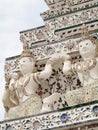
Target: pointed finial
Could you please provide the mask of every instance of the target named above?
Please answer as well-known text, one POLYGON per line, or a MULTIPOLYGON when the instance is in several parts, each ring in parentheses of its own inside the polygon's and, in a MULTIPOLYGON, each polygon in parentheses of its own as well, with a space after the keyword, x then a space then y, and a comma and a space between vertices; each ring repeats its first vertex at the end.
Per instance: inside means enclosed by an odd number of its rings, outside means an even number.
POLYGON ((82 26, 82 31, 81 36, 82 34, 82 40, 89 39, 90 35, 89 34, 88 28, 84 23, 82 26))
POLYGON ((20 58, 26 57, 30 57, 33 58, 33 55, 29 48, 29 46, 26 42, 24 45, 23 43, 23 51, 20 58))
POLYGON ((78 43, 85 40, 89 39, 90 40, 91 40, 94 44, 95 40, 92 36, 90 36, 88 28, 85 23, 84 25, 83 23, 82 27, 81 31, 82 29, 81 33, 82 37, 78 42, 78 43))

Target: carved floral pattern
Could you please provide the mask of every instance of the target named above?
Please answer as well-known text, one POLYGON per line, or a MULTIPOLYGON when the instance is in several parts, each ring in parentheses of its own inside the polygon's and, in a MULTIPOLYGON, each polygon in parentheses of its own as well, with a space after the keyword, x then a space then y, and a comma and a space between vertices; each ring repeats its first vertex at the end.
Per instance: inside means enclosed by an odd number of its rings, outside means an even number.
POLYGON ((92 119, 96 122, 98 119, 98 118, 95 113, 94 115, 93 111, 93 107, 98 106, 98 105, 96 102, 94 105, 94 103, 91 105, 86 105, 69 109, 68 110, 56 111, 48 113, 42 114, 36 116, 32 116, 24 118, 21 118, 17 120, 16 118, 16 120, 8 121, 4 122, 6 121, 0 123, 0 129, 3 130, 25 130, 29 129, 30 130, 35 129, 33 130, 38 130, 53 129, 59 127, 64 128, 68 128, 68 130, 73 124, 73 128, 71 127, 71 130, 79 130, 80 127, 80 130, 84 130, 88 129, 89 130, 93 129, 94 130, 98 129, 98 124, 94 123, 91 125, 89 125, 89 121, 90 123, 92 119), (67 118, 67 120, 63 122, 61 119, 61 116, 64 114, 66 114, 67 118), (85 125, 83 125, 81 127, 81 123, 85 125), (80 126, 77 125, 80 124, 80 126))
MULTIPOLYGON (((64 0, 64 1, 64 2, 69 3, 72 5, 74 4, 78 4, 89 1, 87 0, 64 0)), ((62 2, 63 0, 46 0, 47 3, 50 4, 55 4, 59 2, 62 2)))
POLYGON ((67 27, 75 25, 86 22, 91 21, 97 19, 98 19, 98 14, 97 16, 98 8, 96 7, 94 8, 82 11, 77 12, 73 14, 69 14, 64 16, 62 16, 58 18, 56 18, 46 21, 46 24, 48 24, 47 27, 48 25, 50 29, 55 29, 53 30, 65 27, 67 27))
POLYGON ((50 9, 52 10, 48 10, 43 13, 41 13, 41 15, 44 20, 48 20, 50 18, 64 14, 70 13, 74 11, 76 11, 87 8, 88 7, 94 6, 98 4, 98 1, 96 0, 91 1, 93 0, 89 0, 89 1, 84 3, 83 1, 83 4, 81 0, 80 2, 81 3, 77 5, 75 4, 74 6, 74 3, 75 1, 70 2, 70 1, 67 2, 63 0, 63 1, 60 2, 55 4, 50 5, 50 9))

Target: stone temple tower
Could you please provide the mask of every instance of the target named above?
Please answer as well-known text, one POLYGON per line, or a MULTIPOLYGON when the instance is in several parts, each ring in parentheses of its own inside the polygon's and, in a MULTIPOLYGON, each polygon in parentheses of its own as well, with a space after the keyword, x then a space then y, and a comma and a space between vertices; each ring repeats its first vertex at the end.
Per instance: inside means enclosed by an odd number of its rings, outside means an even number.
MULTIPOLYGON (((23 31, 20 32, 20 39, 23 45, 23 50, 22 54, 12 57, 6 58, 5 63, 5 72, 6 88, 4 104, 5 110, 5 117, 4 121, 0 122, 0 130, 53 130, 51 129, 58 130, 98 130, 98 100, 96 92, 98 91, 93 84, 98 84, 97 77, 95 82, 94 77, 93 78, 94 82, 89 84, 89 70, 94 69, 97 65, 97 56, 92 59, 88 61, 83 62, 83 58, 79 51, 79 43, 86 41, 91 41, 98 46, 98 0, 45 0, 50 9, 40 14, 45 24, 39 27, 23 31), (21 73, 20 66, 20 60, 24 57, 33 58, 34 63, 35 67, 31 75, 33 79, 32 83, 30 83, 30 87, 34 86, 35 93, 31 94, 30 98, 22 101, 20 100, 18 101, 17 91, 19 87, 22 87, 21 91, 25 93, 24 100, 29 95, 25 92, 30 91, 24 88, 29 85, 30 77, 21 73), (70 73, 64 73, 63 68, 64 64, 67 60, 72 62, 71 64, 75 65, 75 71, 70 73), (50 63, 52 67, 52 71, 48 78, 39 78, 42 76, 45 66, 49 65, 50 63), (88 81, 88 84, 82 83, 79 77, 79 73, 75 72, 76 71, 83 73, 84 80, 88 81), (46 105, 47 105, 47 99, 49 103, 45 108, 46 110, 42 112, 41 110, 45 101, 46 105), (53 95, 54 99, 51 104, 51 99, 51 95, 53 95), (49 104, 51 107, 50 111, 47 111, 48 107, 50 107, 49 104), (56 97, 54 93, 59 94, 59 99, 56 94, 56 97), (14 100, 14 104, 9 101, 14 100), (68 55, 70 58, 66 59, 68 55), (6 106, 5 100, 8 104, 6 106), (10 88, 11 84, 13 88, 10 88), (37 87, 35 89, 36 83, 37 87)), ((30 66, 27 70, 29 71, 30 66)), ((93 75, 95 74, 91 72, 93 75)), ((24 62, 24 60, 21 61, 24 62)))

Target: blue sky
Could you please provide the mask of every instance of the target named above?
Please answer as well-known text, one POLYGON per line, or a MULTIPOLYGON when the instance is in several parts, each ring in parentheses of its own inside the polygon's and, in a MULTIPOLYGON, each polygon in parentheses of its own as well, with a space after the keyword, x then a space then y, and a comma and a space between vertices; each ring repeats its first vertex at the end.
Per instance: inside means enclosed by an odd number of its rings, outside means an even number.
POLYGON ((44 23, 41 17, 40 18, 40 13, 41 13, 48 9, 48 8, 44 0, 4 0, 0 1, 0 121, 3 120, 4 112, 3 106, 2 103, 2 96, 4 89, 5 85, 4 76, 4 62, 5 58, 6 58, 20 54, 22 50, 22 44, 19 40, 19 32, 25 30, 40 26, 44 24, 44 23))

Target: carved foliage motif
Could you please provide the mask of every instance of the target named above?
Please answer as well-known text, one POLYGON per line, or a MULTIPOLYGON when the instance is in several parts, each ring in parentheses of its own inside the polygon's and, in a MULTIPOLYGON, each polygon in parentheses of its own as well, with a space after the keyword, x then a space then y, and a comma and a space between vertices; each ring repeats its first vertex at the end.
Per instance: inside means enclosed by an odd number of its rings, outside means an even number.
POLYGON ((45 31, 46 33, 45 27, 41 27, 40 29, 36 29, 24 32, 21 32, 20 35, 20 40, 24 43, 26 41, 30 43, 41 41, 46 39, 45 36, 45 31))
MULTIPOLYGON (((78 4, 89 1, 87 0, 64 0, 64 1, 64 2, 68 3, 72 5, 74 4, 78 4)), ((47 3, 50 4, 55 4, 59 2, 62 2, 63 0, 46 0, 47 3)))
POLYGON ((98 19, 98 14, 97 16, 98 8, 92 8, 94 9, 90 9, 74 13, 75 14, 69 14, 64 16, 60 16, 62 17, 51 19, 53 20, 46 21, 46 25, 49 26, 50 29, 52 30, 52 29, 56 30, 57 29, 71 26, 75 25, 82 23, 90 21, 97 19, 98 19))
POLYGON ((88 7, 94 6, 98 4, 98 1, 96 0, 91 1, 93 0, 90 0, 90 1, 83 3, 81 3, 77 5, 75 4, 74 6, 74 1, 70 2, 69 0, 68 2, 64 1, 58 2, 60 3, 50 5, 50 9, 52 10, 47 10, 46 12, 42 13, 41 14, 41 15, 44 20, 48 20, 50 18, 64 14, 73 12, 74 11, 75 11, 87 8, 88 7))
POLYGON ((92 111, 93 107, 98 104, 91 104, 93 105, 80 106, 82 107, 66 110, 64 110, 60 112, 60 110, 58 113, 58 111, 51 113, 49 113, 41 115, 34 116, 32 117, 33 116, 26 118, 22 118, 19 120, 12 120, 11 122, 9 121, 10 122, 5 122, 1 124, 0 125, 1 130, 28 130, 26 129, 32 130, 32 127, 35 130, 42 130, 55 128, 59 127, 60 128, 64 127, 69 128, 69 126, 73 124, 73 128, 70 129, 73 130, 79 130, 79 127, 82 130, 86 130, 88 127, 88 130, 92 130, 90 129, 97 130, 98 128, 98 124, 95 123, 94 125, 87 125, 87 123, 93 119, 93 120, 97 121, 98 119, 98 118, 92 111), (65 121, 63 121, 62 116, 63 116, 65 115, 67 116, 67 120, 65 121), (80 126, 77 125, 80 124, 83 123, 86 125, 78 127, 80 126))

